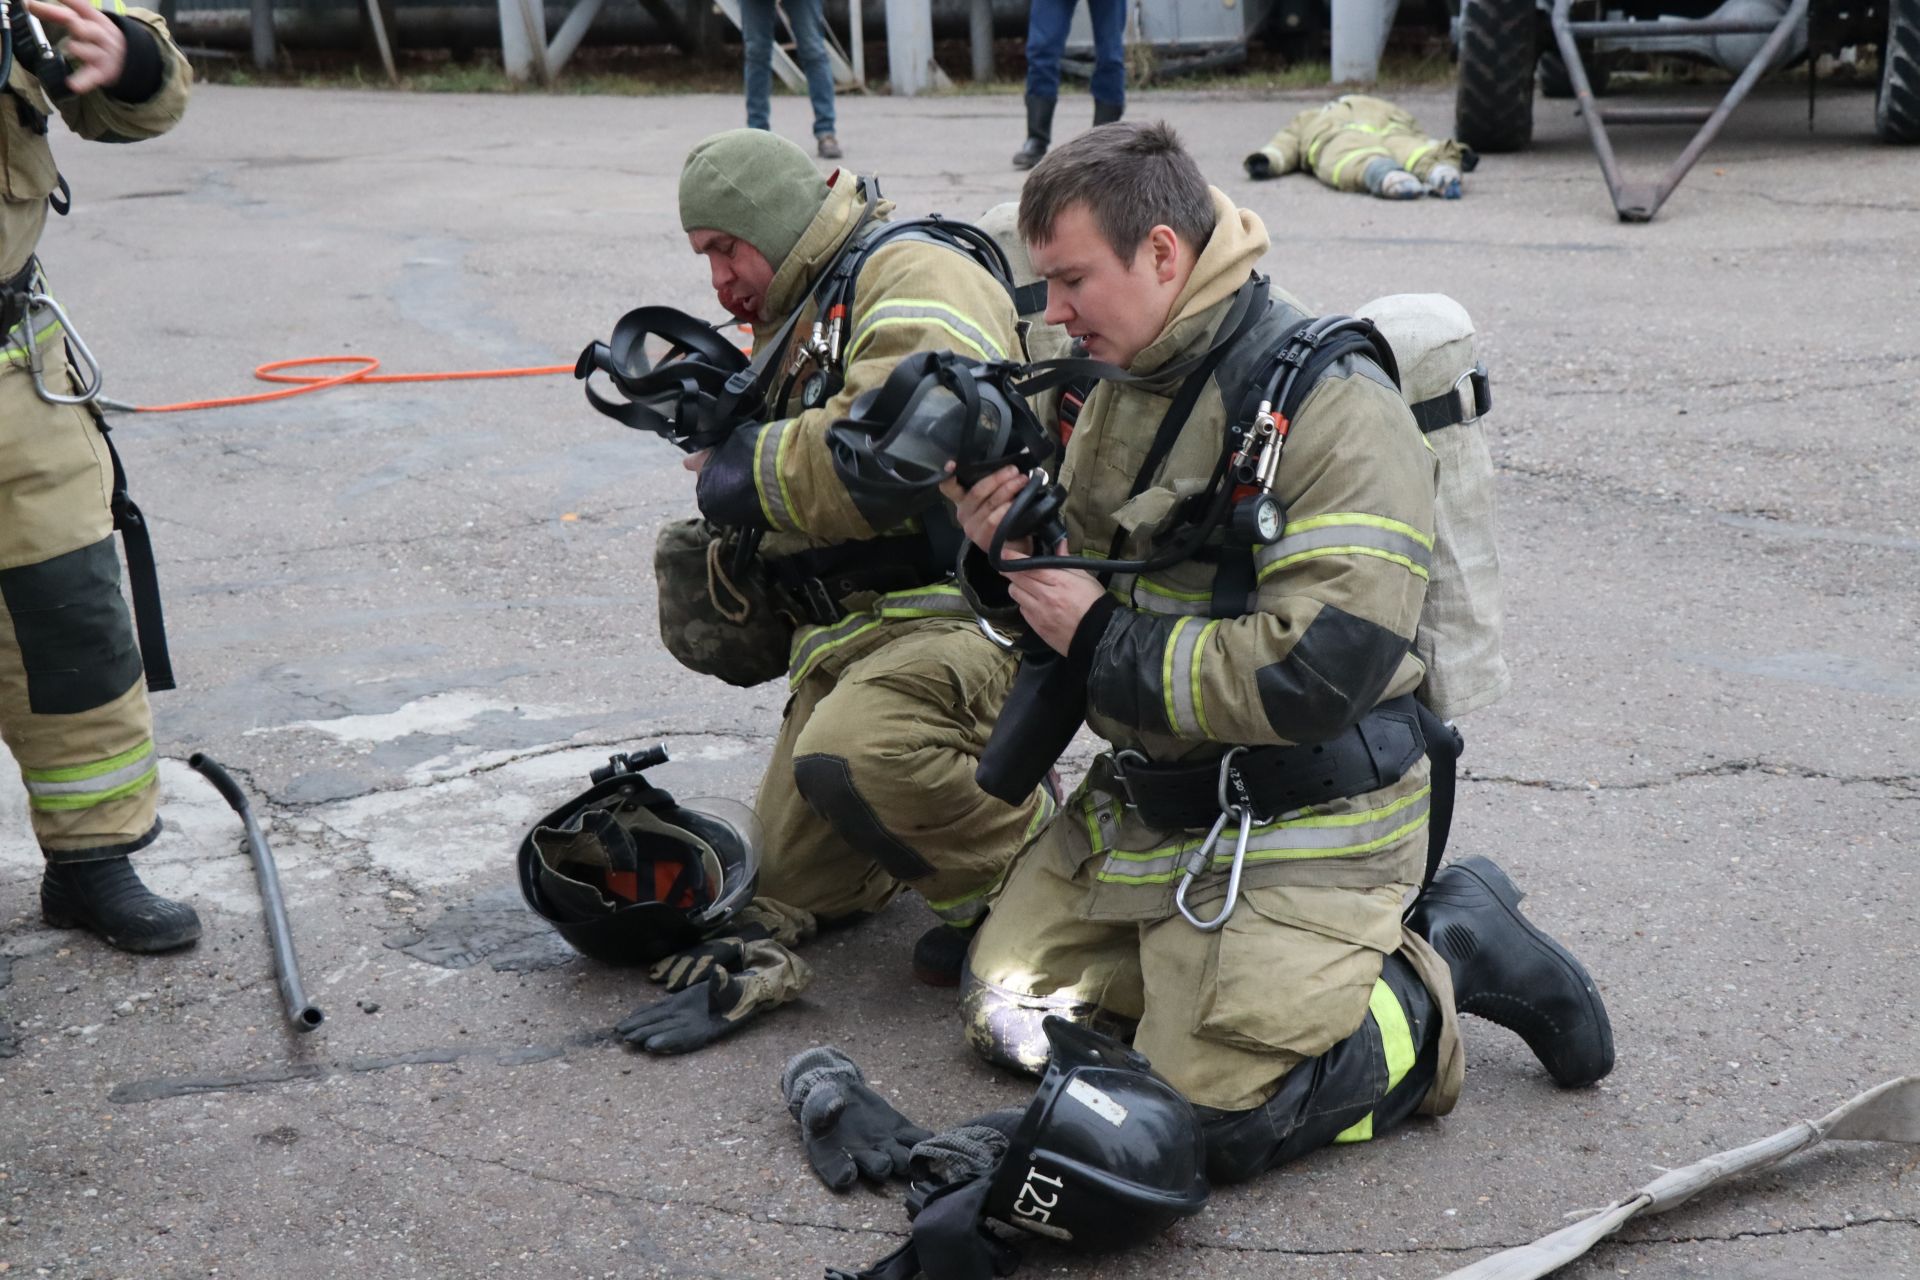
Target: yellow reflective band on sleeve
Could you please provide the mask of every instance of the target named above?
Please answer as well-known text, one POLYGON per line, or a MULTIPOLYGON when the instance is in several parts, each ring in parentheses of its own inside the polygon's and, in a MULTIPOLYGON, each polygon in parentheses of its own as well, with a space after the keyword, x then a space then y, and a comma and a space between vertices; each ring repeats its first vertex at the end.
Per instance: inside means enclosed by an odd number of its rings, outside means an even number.
POLYGON ((1161 675, 1162 691, 1166 721, 1171 731, 1177 734, 1181 731, 1181 719, 1176 708, 1176 693, 1180 685, 1175 679, 1176 656, 1183 634, 1192 622, 1192 618, 1182 617, 1175 624, 1165 644, 1161 675))
POLYGON ((1401 564, 1417 577, 1428 579, 1433 537, 1400 520, 1361 513, 1331 513, 1288 524, 1281 539, 1256 551, 1257 581, 1263 582, 1286 567, 1311 559, 1332 555, 1367 555, 1401 564))
POLYGON ((1415 150, 1404 163, 1404 167, 1409 171, 1425 156, 1440 144, 1436 141, 1429 141, 1428 143, 1415 150))
POLYGON ((1007 358, 999 345, 966 314, 942 302, 930 299, 890 298, 876 305, 857 320, 845 354, 845 362, 850 365, 878 331, 883 328, 906 324, 929 325, 939 328, 983 358, 998 360, 1007 358))
POLYGON ((771 528, 782 531, 792 531, 794 527, 786 500, 786 490, 780 471, 786 423, 769 423, 760 430, 754 441, 754 459, 753 468, 756 491, 762 512, 771 528), (769 449, 770 440, 774 446, 769 449))
POLYGON ((1210 739, 1215 738, 1205 715, 1203 687, 1201 677, 1203 660, 1207 645, 1213 633, 1225 619, 1213 619, 1202 628, 1196 640, 1190 665, 1191 689, 1190 693, 1194 720, 1203 737, 1210 739))
MULTIPOLYGON (((1379 1030, 1388 1077, 1383 1097, 1402 1081, 1415 1064, 1417 1051, 1406 1014, 1384 979, 1377 979, 1370 994, 1369 1012, 1379 1030)), ((1334 1143, 1350 1143, 1370 1140, 1373 1136, 1373 1116, 1372 1112, 1334 1138, 1334 1143)))
POLYGON ((1334 167, 1329 180, 1336 185, 1340 182, 1346 167, 1356 160, 1364 157, 1381 156, 1392 159, 1390 151, 1384 147, 1375 147, 1358 149, 1341 158, 1334 167))

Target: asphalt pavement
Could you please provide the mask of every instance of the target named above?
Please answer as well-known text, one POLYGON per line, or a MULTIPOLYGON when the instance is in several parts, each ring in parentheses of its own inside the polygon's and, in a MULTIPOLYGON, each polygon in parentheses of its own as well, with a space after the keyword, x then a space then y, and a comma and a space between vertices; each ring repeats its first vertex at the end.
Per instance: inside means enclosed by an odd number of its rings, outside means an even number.
MULTIPOLYGON (((156 697, 167 834, 138 862, 156 887, 198 903, 207 936, 187 954, 138 959, 40 924, 23 796, 0 780, 0 1002, 15 1055, 0 1060, 0 1274, 69 1277, 811 1277, 891 1251, 907 1229, 900 1190, 832 1196, 811 1176, 775 1086, 786 1056, 819 1041, 841 1045, 901 1109, 935 1129, 1025 1098, 1030 1086, 977 1064, 962 1043, 951 995, 913 982, 907 952, 932 916, 912 897, 808 950, 819 979, 801 1002, 690 1058, 646 1059, 609 1040, 610 1025, 651 994, 643 980, 576 959, 519 906, 511 855, 520 833, 613 749, 664 741, 674 790, 750 799, 782 708, 779 684, 741 692, 682 672, 658 644, 650 552, 658 525, 690 511, 691 483, 671 449, 592 414, 569 378, 349 387, 250 408, 116 417, 116 437, 156 538, 181 689, 156 697), (247 784, 277 850, 308 983, 328 1022, 297 1039, 283 1024, 239 822, 183 761, 203 750, 247 784)), ((1920 155, 1874 143, 1868 92, 1823 96, 1811 131, 1802 90, 1779 85, 1745 108, 1654 224, 1619 224, 1570 103, 1543 103, 1533 151, 1484 159, 1461 201, 1395 204, 1331 192, 1300 176, 1254 185, 1238 161, 1314 97, 1141 93, 1128 111, 1173 121, 1213 179, 1267 222, 1275 281, 1329 311, 1392 292, 1448 292, 1472 312, 1492 376, 1512 695, 1470 718, 1455 849, 1497 858, 1529 893, 1527 910, 1590 963, 1612 1011, 1620 1062, 1597 1088, 1557 1091, 1512 1034, 1469 1020, 1467 1090, 1457 1111, 1224 1190, 1152 1247, 1095 1262, 1034 1250, 1031 1275, 1432 1279, 1696 1159, 1814 1116, 1920 1063, 1920 505, 1920 155)), ((248 370, 275 358, 372 354, 392 373, 565 364, 634 304, 713 308, 676 221, 675 176, 690 143, 741 118, 735 98, 465 97, 209 87, 173 135, 130 148, 55 139, 75 210, 49 227, 41 256, 119 400, 157 405, 253 390, 248 370)), ((1836 1143, 1625 1231, 1568 1277, 1920 1277, 1920 1185, 1912 1150, 1836 1143)), ((848 165, 878 174, 904 212, 973 215, 1017 194, 1018 99, 850 97, 840 105, 848 165)), ((1622 142, 1628 167, 1659 168, 1685 138, 1656 128, 1622 142)), ((1403 99, 1432 128, 1448 128, 1450 95, 1430 90, 1403 99)), ((804 140, 805 101, 779 97, 775 125, 804 140)), ((1082 128, 1090 104, 1068 97, 1059 126, 1082 128)))

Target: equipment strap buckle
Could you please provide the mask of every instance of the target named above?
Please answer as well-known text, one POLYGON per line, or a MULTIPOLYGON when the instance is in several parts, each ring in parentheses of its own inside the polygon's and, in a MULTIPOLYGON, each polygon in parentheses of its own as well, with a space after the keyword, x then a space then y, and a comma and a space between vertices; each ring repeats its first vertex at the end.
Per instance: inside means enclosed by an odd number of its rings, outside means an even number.
POLYGON ((1245 782, 1232 762, 1247 748, 1234 746, 1220 760, 1217 790, 1221 811, 1202 843, 1185 861, 1175 896, 1175 906, 1183 918, 1200 932, 1213 932, 1222 928, 1236 907, 1251 830, 1255 820, 1247 795, 1245 782), (1187 893, 1196 877, 1211 867, 1213 853, 1230 818, 1238 824, 1225 899, 1220 911, 1211 919, 1201 919, 1186 904, 1187 893))
POLYGON ((1138 802, 1133 790, 1132 784, 1126 772, 1126 765, 1130 762, 1145 766, 1151 763, 1145 754, 1135 749, 1128 748, 1114 753, 1112 757, 1112 769, 1115 781, 1122 791, 1124 802, 1128 808, 1137 809, 1138 802))
POLYGON ((1459 404, 1457 426, 1475 422, 1492 408, 1489 376, 1485 364, 1477 364, 1473 368, 1466 371, 1456 380, 1452 390, 1459 404))

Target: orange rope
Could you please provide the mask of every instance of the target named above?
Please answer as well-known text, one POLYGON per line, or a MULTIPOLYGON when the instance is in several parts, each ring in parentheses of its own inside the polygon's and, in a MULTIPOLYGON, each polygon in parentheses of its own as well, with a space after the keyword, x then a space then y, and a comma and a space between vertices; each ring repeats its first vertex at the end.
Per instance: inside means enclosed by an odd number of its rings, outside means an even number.
POLYGON ((374 384, 431 382, 572 374, 574 365, 565 365, 487 370, 392 374, 375 374, 381 362, 372 356, 349 355, 281 360, 260 364, 254 371, 255 378, 263 382, 296 384, 281 390, 155 406, 127 406, 132 412, 157 413, 220 408, 274 401, 352 383, 374 384), (281 371, 309 366, 351 364, 359 366, 343 373, 327 375, 285 373, 281 371))

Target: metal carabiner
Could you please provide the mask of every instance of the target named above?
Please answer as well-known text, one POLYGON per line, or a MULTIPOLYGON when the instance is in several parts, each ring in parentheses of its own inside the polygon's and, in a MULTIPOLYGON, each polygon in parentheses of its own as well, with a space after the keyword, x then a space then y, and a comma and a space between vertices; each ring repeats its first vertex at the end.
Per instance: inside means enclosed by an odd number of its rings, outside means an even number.
POLYGON ((28 304, 22 325, 27 351, 29 367, 36 393, 47 403, 61 405, 78 405, 91 403, 99 396, 103 383, 101 367, 88 346, 74 328, 68 315, 56 299, 42 291, 31 291, 28 296, 28 304), (49 391, 44 382, 44 360, 37 340, 35 312, 43 308, 50 311, 60 327, 73 355, 83 362, 87 373, 81 378, 82 390, 76 396, 49 391))
POLYGON ((1210 830, 1204 842, 1188 860, 1175 894, 1175 904, 1178 911, 1193 927, 1202 932, 1213 932, 1223 927, 1237 905, 1242 872, 1252 824, 1250 810, 1236 804, 1223 811, 1210 830), (1237 819, 1238 827, 1234 854, 1231 861, 1225 902, 1219 913, 1211 919, 1203 920, 1186 906, 1186 895, 1193 880, 1210 865, 1212 851, 1217 844, 1225 825, 1230 818, 1237 819))

